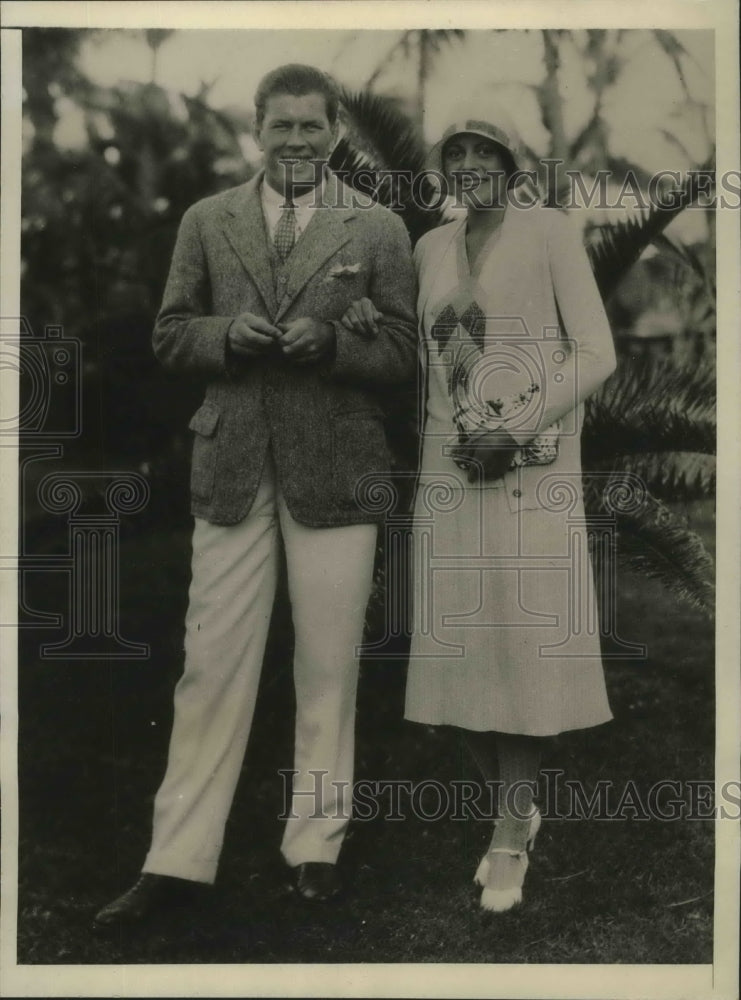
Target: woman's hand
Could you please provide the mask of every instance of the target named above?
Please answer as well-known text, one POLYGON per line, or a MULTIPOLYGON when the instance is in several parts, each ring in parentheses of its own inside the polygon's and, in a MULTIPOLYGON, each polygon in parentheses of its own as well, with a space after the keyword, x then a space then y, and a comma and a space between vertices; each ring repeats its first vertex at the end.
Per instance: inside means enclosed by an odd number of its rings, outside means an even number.
POLYGON ((509 468, 512 459, 519 446, 506 430, 500 429, 481 432, 469 438, 465 444, 456 445, 452 451, 454 460, 462 462, 467 468, 469 482, 474 482, 480 477, 484 480, 500 479, 509 468))
POLYGON ((377 337, 380 331, 379 323, 382 319, 382 315, 376 308, 370 298, 364 297, 350 304, 341 320, 342 325, 350 331, 368 338, 377 337))

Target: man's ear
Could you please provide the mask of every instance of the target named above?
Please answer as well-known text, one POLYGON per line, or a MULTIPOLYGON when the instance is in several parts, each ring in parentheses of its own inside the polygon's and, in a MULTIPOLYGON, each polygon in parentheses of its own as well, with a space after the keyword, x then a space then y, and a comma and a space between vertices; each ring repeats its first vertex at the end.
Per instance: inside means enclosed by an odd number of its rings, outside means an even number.
POLYGON ((262 133, 262 126, 260 126, 255 128, 254 135, 255 141, 258 148, 261 152, 264 152, 264 144, 261 137, 262 133))

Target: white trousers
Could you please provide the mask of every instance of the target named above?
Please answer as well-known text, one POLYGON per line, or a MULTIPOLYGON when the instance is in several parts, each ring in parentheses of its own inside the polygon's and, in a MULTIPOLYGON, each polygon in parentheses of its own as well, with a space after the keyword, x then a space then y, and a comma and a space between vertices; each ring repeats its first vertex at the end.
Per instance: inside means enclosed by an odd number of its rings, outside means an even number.
POLYGON ((295 637, 294 672, 296 710, 293 797, 281 847, 285 860, 292 866, 309 861, 336 862, 351 810, 354 749, 354 727, 358 666, 355 650, 362 640, 365 613, 371 587, 377 528, 369 524, 317 529, 301 525, 291 517, 277 485, 272 460, 268 459, 259 490, 249 515, 236 526, 215 526, 197 518, 193 538, 192 575, 186 624, 184 672, 175 690, 174 717, 166 774, 155 800, 152 844, 142 870, 208 883, 215 879, 224 832, 249 735, 276 586, 280 532, 284 544, 295 637), (321 803, 312 793, 319 788, 321 803))

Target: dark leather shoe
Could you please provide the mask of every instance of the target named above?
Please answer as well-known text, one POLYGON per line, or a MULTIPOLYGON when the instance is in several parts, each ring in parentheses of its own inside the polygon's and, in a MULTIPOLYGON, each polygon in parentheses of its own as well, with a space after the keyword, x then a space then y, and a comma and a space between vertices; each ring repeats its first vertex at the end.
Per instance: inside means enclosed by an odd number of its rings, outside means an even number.
POLYGON ((133 926, 144 923, 148 918, 158 913, 193 902, 198 885, 187 880, 148 873, 141 875, 132 888, 100 910, 94 918, 93 927, 98 930, 104 930, 116 926, 133 926))
POLYGON ((342 890, 342 883, 336 866, 330 863, 318 862, 307 862, 291 868, 292 887, 303 899, 315 902, 323 902, 339 896, 342 890))

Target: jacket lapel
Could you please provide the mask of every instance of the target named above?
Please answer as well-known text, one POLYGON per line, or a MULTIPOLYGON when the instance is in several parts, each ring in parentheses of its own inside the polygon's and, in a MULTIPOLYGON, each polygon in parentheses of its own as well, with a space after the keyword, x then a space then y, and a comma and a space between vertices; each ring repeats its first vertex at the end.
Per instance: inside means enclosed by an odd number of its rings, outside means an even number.
POLYGON ((278 306, 274 286, 259 189, 262 172, 250 181, 236 190, 232 199, 227 203, 224 230, 229 242, 260 293, 271 317, 275 317, 278 306))
POLYGON ((312 216, 308 226, 300 237, 286 263, 288 280, 286 292, 279 304, 275 322, 279 321, 315 273, 343 246, 351 239, 351 232, 346 223, 355 217, 356 211, 350 208, 331 207, 347 204, 349 193, 341 188, 338 179, 328 172, 324 190, 324 203, 327 207, 317 209, 312 216))

